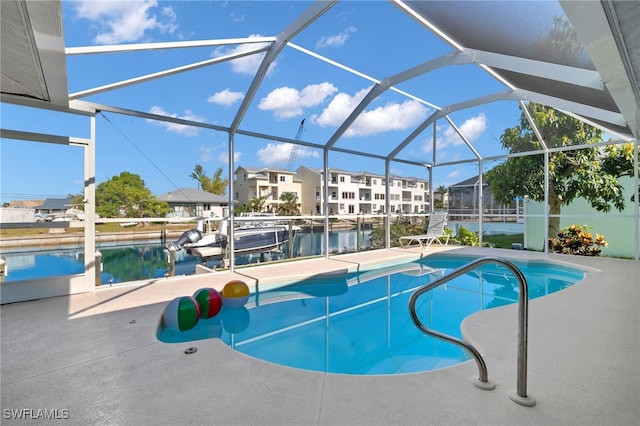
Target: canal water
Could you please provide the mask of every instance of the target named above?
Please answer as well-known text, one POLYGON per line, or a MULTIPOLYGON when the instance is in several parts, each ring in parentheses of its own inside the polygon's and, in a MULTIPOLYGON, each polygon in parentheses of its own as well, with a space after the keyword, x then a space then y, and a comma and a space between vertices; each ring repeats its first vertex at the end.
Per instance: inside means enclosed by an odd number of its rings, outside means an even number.
MULTIPOLYGON (((163 277, 168 273, 169 265, 168 252, 161 243, 142 242, 118 246, 97 246, 102 256, 101 284, 109 284, 163 277)), ((12 282, 84 273, 84 254, 83 247, 77 248, 61 248, 53 250, 9 253, 2 253, 2 257, 6 262, 6 276, 2 277, 2 282, 12 282)), ((361 250, 366 249, 369 239, 370 230, 360 231, 360 236, 356 230, 334 230, 329 233, 329 251, 335 253, 355 251, 359 241, 361 250)), ((299 232, 294 242, 294 257, 305 257, 323 254, 324 234, 320 232, 299 232)), ((288 246, 284 245, 280 253, 251 254, 236 256, 236 265, 243 265, 269 260, 285 259, 289 257, 288 246)), ((201 264, 201 259, 181 251, 176 254, 175 275, 190 275, 194 273, 196 265, 201 264)), ((209 260, 205 265, 213 268, 219 265, 221 261, 209 260)))

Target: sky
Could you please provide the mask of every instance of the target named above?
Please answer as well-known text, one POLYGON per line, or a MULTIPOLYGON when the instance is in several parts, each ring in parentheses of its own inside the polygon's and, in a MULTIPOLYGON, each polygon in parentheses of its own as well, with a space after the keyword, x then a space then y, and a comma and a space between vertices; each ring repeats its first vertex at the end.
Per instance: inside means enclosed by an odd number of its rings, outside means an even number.
MULTIPOLYGON (((304 118, 301 140, 324 145, 375 82, 455 50, 387 1, 342 1, 290 41, 302 49, 287 46, 270 67, 240 125, 239 129, 294 139, 304 118), (306 52, 328 58, 325 62, 306 52)), ((310 6, 311 2, 239 1, 96 1, 63 1, 64 38, 67 47, 114 45, 140 43, 272 37, 280 33, 310 6)), ((99 184, 125 171, 140 175, 153 194, 159 195, 184 187, 198 187, 190 175, 198 164, 210 175, 222 166, 224 178, 232 175, 227 168, 229 138, 228 133, 103 112, 96 116, 96 179, 99 184)), ((385 156, 436 110, 470 98, 505 90, 504 86, 474 65, 460 65, 443 68, 397 85, 400 92, 388 90, 370 103, 352 126, 334 146, 385 156)), ((87 96, 81 100, 230 127, 264 54, 254 54, 243 58, 87 96)), ((83 193, 83 148, 3 139, 0 143, 1 201, 43 199, 83 193)), ((178 49, 67 56, 67 74, 70 94, 170 69, 262 47, 261 43, 236 43, 225 45, 178 49)), ((449 116, 482 157, 502 153, 500 137, 506 128, 517 126, 521 114, 516 102, 498 102, 453 113, 449 116)), ((31 109, 2 103, 2 128, 90 138, 90 120, 86 117, 31 109)), ((291 160, 291 144, 235 134, 235 166, 288 168, 291 160)), ((436 164, 474 158, 474 154, 446 121, 440 120, 436 127, 436 164)), ((384 174, 384 161, 373 158, 333 152, 329 154, 330 168, 384 174)), ((432 187, 447 186, 478 174, 478 163, 435 167, 432 187)), ((433 163, 433 129, 431 125, 400 153, 399 158, 433 163)), ((293 166, 323 167, 322 150, 301 146, 297 151, 293 166)), ((427 168, 392 161, 391 172, 398 176, 428 179, 427 168)), ((485 161, 485 170, 495 163, 485 161)))

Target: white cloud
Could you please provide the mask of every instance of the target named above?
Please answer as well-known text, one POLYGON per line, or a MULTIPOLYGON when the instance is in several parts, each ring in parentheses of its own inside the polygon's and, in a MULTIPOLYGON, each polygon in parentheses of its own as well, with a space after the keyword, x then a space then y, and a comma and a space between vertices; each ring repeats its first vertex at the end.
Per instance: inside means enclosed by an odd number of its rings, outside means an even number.
MULTIPOLYGON (((264 57, 265 53, 260 53, 247 56, 230 61, 234 72, 244 74, 254 75, 258 69, 264 57)), ((247 43, 232 47, 220 47, 214 50, 213 57, 225 56, 255 50, 269 45, 267 43, 247 43)), ((273 61, 268 69, 268 73, 272 71, 277 64, 277 61, 273 61)), ((258 34, 254 34, 247 37, 250 38, 262 37, 258 34)))
POLYGON ((351 33, 356 32, 356 27, 351 26, 344 31, 338 34, 330 36, 324 36, 317 42, 316 47, 318 49, 322 49, 328 47, 339 47, 345 44, 349 37, 351 33))
POLYGON ((213 147, 208 146, 206 147, 201 147, 199 148, 200 154, 200 159, 201 161, 206 163, 207 162, 211 159, 211 154, 213 153, 214 149, 213 147))
MULTIPOLYGON (((184 125, 168 122, 153 120, 146 120, 150 123, 165 128, 167 131, 185 136, 193 136, 197 135, 199 131, 198 127, 184 125)), ((174 113, 168 113, 161 107, 153 105, 149 112, 153 114, 199 122, 206 122, 205 117, 198 116, 188 109, 181 117, 174 113)))
POLYGON ((235 92, 228 90, 230 89, 225 89, 225 90, 218 92, 211 96, 207 100, 208 102, 226 106, 230 106, 240 100, 244 97, 244 93, 240 92, 235 92))
POLYGON ((136 0, 134 1, 83 1, 74 3, 77 17, 93 21, 97 32, 93 42, 100 44, 113 44, 136 41, 142 39, 148 30, 157 30, 163 33, 172 33, 177 29, 175 13, 171 7, 162 7, 159 14, 155 14, 151 11, 158 6, 158 2, 154 0, 136 0))
POLYGON ((258 106, 260 110, 272 111, 277 118, 284 119, 300 116, 304 113, 304 108, 312 107, 323 103, 327 97, 337 91, 336 87, 329 83, 325 82, 319 84, 315 84, 307 86, 300 91, 296 89, 288 87, 279 87, 270 92, 266 97, 262 98, 258 106))
MULTIPOLYGON (((361 113, 345 134, 345 137, 370 135, 392 130, 402 130, 413 127, 426 118, 427 110, 421 103, 413 100, 408 100, 402 103, 390 103, 361 113)), ((364 88, 352 96, 345 93, 340 93, 334 97, 328 106, 320 115, 311 117, 313 122, 323 127, 328 126, 338 127, 363 99, 371 88, 364 88)))
MULTIPOLYGON (((475 141, 487 128, 487 121, 486 117, 482 112, 476 116, 466 120, 459 128, 460 132, 471 142, 475 141)), ((440 135, 436 138, 436 142, 438 150, 446 148, 450 146, 459 146, 465 143, 452 126, 446 126, 445 130, 439 131, 440 135)), ((431 138, 428 138, 423 145, 423 152, 432 152, 432 145, 431 138)), ((438 156, 441 156, 442 152, 440 150, 438 156)))
POLYGON ((462 174, 463 173, 459 170, 455 170, 446 175, 448 179, 451 179, 456 178, 462 174))
MULTIPOLYGON (((259 149, 256 153, 261 164, 268 166, 279 165, 283 166, 287 165, 290 158, 293 145, 288 143, 270 143, 263 148, 259 149)), ((318 158, 320 154, 316 151, 299 145, 296 155, 297 158, 318 158)))
MULTIPOLYGON (((228 164, 229 157, 228 152, 224 152, 220 154, 219 154, 217 158, 221 163, 228 164)), ((240 159, 242 155, 242 152, 236 151, 234 153, 234 163, 237 164, 237 163, 240 159)))
POLYGON ((477 116, 467 120, 460 126, 460 130, 463 135, 470 141, 474 141, 486 130, 487 124, 487 120, 485 115, 482 113, 477 116))
POLYGON ((345 93, 340 93, 334 97, 326 108, 322 112, 320 115, 315 115, 311 117, 312 122, 322 127, 330 126, 335 127, 339 126, 348 116, 365 96, 371 88, 365 88, 356 93, 353 97, 345 93))

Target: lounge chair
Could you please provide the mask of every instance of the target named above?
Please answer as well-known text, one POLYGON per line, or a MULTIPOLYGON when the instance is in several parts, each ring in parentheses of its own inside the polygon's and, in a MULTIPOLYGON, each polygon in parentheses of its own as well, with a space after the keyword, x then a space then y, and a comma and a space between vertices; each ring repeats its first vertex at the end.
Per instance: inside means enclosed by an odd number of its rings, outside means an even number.
POLYGON ((430 216, 427 233, 421 235, 403 236, 399 238, 400 247, 408 247, 413 242, 417 242, 423 250, 430 247, 430 246, 435 240, 441 245, 447 245, 449 240, 449 235, 445 233, 446 220, 447 216, 447 212, 433 212, 430 216))

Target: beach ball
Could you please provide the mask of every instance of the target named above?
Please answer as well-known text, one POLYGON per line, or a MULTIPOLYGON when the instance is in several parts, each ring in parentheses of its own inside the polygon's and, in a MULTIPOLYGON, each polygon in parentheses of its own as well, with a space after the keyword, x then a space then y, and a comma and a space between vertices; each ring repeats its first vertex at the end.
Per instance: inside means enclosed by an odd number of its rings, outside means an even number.
POLYGON ((187 296, 183 296, 172 300, 165 308, 163 315, 164 326, 172 330, 183 331, 189 330, 194 327, 198 321, 200 316, 200 311, 198 303, 193 297, 187 296))
POLYGON ((222 291, 222 300, 223 304, 227 306, 232 308, 236 308, 244 306, 247 302, 249 298, 249 288, 245 282, 238 280, 234 280, 227 283, 224 287, 222 291))
POLYGON ((193 297, 195 298, 199 306, 200 312, 200 318, 207 319, 211 318, 217 315, 221 309, 222 303, 222 299, 219 292, 212 288, 203 288, 198 290, 197 290, 193 297))

